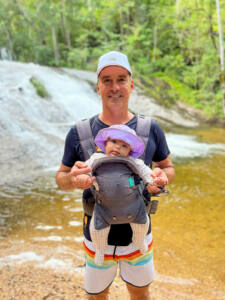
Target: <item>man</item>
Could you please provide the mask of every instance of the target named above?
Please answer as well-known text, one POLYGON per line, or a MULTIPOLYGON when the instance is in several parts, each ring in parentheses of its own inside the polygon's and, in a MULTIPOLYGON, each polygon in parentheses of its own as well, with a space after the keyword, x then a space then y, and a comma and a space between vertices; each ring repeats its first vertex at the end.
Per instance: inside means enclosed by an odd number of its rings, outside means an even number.
MULTIPOLYGON (((106 262, 100 267, 95 265, 93 260, 94 252, 93 245, 90 238, 89 227, 91 216, 85 213, 84 218, 84 246, 86 254, 85 289, 89 296, 89 299, 108 299, 109 287, 113 281, 116 274, 117 267, 119 264, 121 277, 126 283, 131 299, 136 299, 146 300, 150 299, 149 284, 153 281, 154 271, 152 252, 152 242, 151 227, 147 236, 149 247, 148 253, 140 254, 131 242, 132 234, 129 224, 120 224, 112 225, 110 230, 108 242, 109 246, 106 253, 106 262)), ((128 103, 133 87, 132 72, 126 55, 119 52, 113 51, 106 54, 100 57, 97 72, 97 90, 102 99, 102 112, 97 116, 90 119, 90 121, 93 137, 95 137, 100 129, 113 125, 120 124, 125 124, 131 128, 136 129, 137 121, 137 117, 128 111, 128 103)), ((91 196, 88 189, 92 184, 94 179, 90 178, 84 180, 83 175, 91 171, 84 163, 78 161, 84 161, 84 155, 82 151, 76 126, 73 126, 67 135, 62 163, 56 175, 56 181, 59 187, 64 190, 81 189, 85 190, 83 198, 86 202, 91 196)), ((154 165, 153 173, 155 177, 154 186, 147 190, 152 194, 160 192, 159 186, 163 182, 171 182, 175 175, 174 168, 169 156, 169 150, 163 132, 157 123, 152 120, 149 140, 151 144, 147 153, 150 164, 154 165)))

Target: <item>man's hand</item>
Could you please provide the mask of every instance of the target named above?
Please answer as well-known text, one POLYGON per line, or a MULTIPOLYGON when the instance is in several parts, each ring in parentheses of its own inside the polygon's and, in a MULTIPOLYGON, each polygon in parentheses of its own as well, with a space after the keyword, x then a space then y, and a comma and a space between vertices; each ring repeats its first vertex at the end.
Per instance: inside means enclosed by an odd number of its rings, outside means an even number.
POLYGON ((95 177, 91 177, 91 175, 86 173, 90 173, 92 170, 85 162, 77 161, 71 169, 71 170, 68 175, 69 177, 73 188, 82 189, 86 189, 90 187, 93 183, 95 179, 95 177))
POLYGON ((93 183, 95 179, 95 177, 91 177, 91 173, 89 173, 93 170, 89 167, 87 165, 85 162, 77 161, 72 168, 69 167, 62 164, 57 172, 56 177, 56 183, 58 184, 59 188, 66 191, 76 189, 86 189, 90 187, 93 183))
POLYGON ((161 192, 160 186, 161 187, 163 187, 168 184, 168 179, 166 173, 161 169, 157 167, 155 168, 154 168, 150 176, 154 178, 154 185, 149 185, 148 184, 147 189, 150 194, 156 194, 161 192))

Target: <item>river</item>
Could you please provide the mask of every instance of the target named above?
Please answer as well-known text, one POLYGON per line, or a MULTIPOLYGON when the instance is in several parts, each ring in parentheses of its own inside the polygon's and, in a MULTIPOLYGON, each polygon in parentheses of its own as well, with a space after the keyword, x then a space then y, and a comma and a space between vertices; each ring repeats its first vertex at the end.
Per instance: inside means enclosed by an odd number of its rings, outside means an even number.
MULTIPOLYGON (((19 267, 32 264, 37 269, 51 269, 55 272, 65 271, 73 275, 78 273, 83 277, 82 226, 81 191, 63 192, 58 189, 55 183, 55 173, 62 157, 64 140, 68 128, 77 120, 97 113, 101 110, 100 102, 93 88, 95 77, 94 73, 62 69, 54 69, 28 64, 0 62, 0 74, 1 130, 0 134, 1 146, 0 154, 1 164, 0 195, 0 272, 6 268, 19 267), (50 96, 46 99, 38 97, 29 81, 32 75, 44 83, 50 96)), ((225 223, 224 209, 225 199, 224 169, 225 163, 225 128, 201 126, 193 116, 184 116, 175 111, 171 112, 160 107, 151 99, 145 98, 142 104, 133 96, 130 108, 141 113, 143 109, 149 106, 145 113, 156 118, 166 132, 167 139, 176 168, 176 179, 169 186, 170 195, 160 198, 158 213, 152 216, 152 224, 154 240, 154 252, 156 272, 155 293, 159 290, 165 299, 225 299, 224 279, 225 223), (171 114, 175 115, 176 122, 170 122, 171 114), (149 110, 152 106, 154 111, 149 110)), ((0 292, 7 299, 29 299, 20 297, 5 296, 5 287, 0 285, 0 292)), ((139 91, 135 91, 137 97, 139 91)), ((43 299, 35 297, 31 299, 43 299)))

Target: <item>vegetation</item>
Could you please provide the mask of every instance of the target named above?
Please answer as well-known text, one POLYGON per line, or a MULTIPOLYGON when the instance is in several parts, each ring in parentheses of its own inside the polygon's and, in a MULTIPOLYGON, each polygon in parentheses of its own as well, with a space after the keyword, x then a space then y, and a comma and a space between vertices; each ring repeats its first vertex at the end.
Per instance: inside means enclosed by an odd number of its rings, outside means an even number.
POLYGON ((31 77, 30 80, 31 83, 34 87, 36 91, 36 92, 40 97, 44 98, 48 97, 48 93, 45 87, 37 78, 33 77, 31 77))
MULTIPOLYGON (((223 94, 220 82, 220 78, 225 76, 221 74, 220 61, 220 50, 216 0, 85 0, 1 0, 0 11, 0 48, 6 48, 14 60, 39 63, 45 65, 95 70, 98 57, 109 50, 120 50, 127 54, 129 58, 136 77, 146 90, 166 105, 169 105, 175 101, 180 100, 199 108, 208 116, 212 118, 223 118, 223 94)), ((223 28, 225 17, 225 2, 220 0, 220 11, 223 28)))

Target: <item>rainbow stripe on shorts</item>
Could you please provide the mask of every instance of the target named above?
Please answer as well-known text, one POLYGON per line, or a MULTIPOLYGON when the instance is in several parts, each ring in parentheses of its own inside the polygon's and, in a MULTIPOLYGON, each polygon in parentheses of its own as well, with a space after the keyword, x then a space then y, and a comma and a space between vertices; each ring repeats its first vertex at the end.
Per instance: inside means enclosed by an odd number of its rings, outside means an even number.
POLYGON ((104 262, 102 266, 99 266, 95 264, 94 260, 95 252, 91 250, 83 243, 85 253, 86 263, 90 266, 94 268, 102 269, 106 269, 116 265, 118 261, 122 260, 127 262, 129 265, 136 266, 143 265, 150 261, 152 259, 153 255, 153 242, 152 240, 148 247, 148 251, 144 254, 140 253, 140 250, 137 250, 128 254, 122 255, 105 254, 104 257, 104 262))

